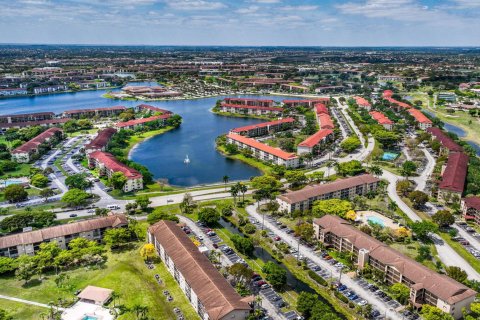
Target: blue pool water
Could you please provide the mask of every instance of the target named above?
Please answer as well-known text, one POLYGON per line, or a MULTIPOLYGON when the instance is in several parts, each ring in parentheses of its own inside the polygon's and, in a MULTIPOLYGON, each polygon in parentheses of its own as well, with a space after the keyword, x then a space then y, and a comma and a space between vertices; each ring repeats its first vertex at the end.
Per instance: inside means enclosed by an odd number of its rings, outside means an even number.
POLYGON ((379 225, 382 227, 386 226, 385 225, 383 219, 380 218, 376 216, 369 216, 368 218, 367 216, 367 221, 370 223, 378 224, 379 225))
POLYGON ((16 184, 22 184, 23 182, 24 181, 9 179, 1 182, 0 181, 0 186, 4 186, 5 187, 16 184))
POLYGON ((398 153, 388 152, 384 152, 382 156, 382 160, 389 161, 395 160, 398 156, 399 155, 398 153))
POLYGON ((97 317, 89 316, 84 316, 86 317, 82 318, 82 320, 98 320, 98 318, 97 317))

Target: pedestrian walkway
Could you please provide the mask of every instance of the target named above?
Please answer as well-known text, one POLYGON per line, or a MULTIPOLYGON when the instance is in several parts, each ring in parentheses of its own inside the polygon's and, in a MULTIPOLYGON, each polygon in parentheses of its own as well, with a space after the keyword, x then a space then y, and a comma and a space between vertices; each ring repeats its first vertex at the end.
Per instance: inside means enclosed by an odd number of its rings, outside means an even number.
MULTIPOLYGON (((22 303, 36 306, 45 308, 49 308, 51 307, 47 304, 45 304, 33 301, 23 299, 19 298, 2 295, 0 295, 0 298, 8 300, 22 303)), ((66 310, 63 308, 57 308, 60 310, 66 310)))

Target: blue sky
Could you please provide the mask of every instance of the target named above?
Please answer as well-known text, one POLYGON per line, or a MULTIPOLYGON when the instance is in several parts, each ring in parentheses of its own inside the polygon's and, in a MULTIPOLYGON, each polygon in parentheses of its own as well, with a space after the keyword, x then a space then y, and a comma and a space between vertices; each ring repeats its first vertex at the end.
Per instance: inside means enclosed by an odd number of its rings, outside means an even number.
POLYGON ((181 45, 261 45, 352 46, 480 46, 480 0, 278 0, 57 0, 0 0, 0 43, 114 44, 181 45))

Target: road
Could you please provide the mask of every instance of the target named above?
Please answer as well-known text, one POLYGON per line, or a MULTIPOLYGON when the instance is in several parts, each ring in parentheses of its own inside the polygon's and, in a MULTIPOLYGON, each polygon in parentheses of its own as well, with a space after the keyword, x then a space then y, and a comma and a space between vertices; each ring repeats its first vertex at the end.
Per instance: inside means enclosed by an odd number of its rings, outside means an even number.
MULTIPOLYGON (((299 253, 312 261, 324 269, 329 270, 332 275, 339 275, 338 270, 317 255, 309 248, 299 243, 297 239, 291 235, 286 233, 276 225, 272 223, 267 219, 263 219, 263 216, 256 211, 257 205, 251 205, 246 208, 249 215, 260 221, 264 220, 265 226, 271 230, 277 235, 281 237, 281 239, 294 248, 299 248, 299 253)), ((371 305, 382 313, 389 312, 390 318, 397 320, 401 320, 401 316, 396 313, 391 312, 389 307, 386 305, 369 291, 367 291, 350 278, 344 275, 341 282, 357 293, 364 299, 368 301, 371 305)))
POLYGON ((416 182, 416 186, 415 190, 425 191, 427 181, 429 181, 430 177, 433 172, 435 165, 435 159, 431 153, 424 147, 420 148, 424 154, 426 159, 427 159, 427 163, 421 175, 417 177, 411 178, 416 182))

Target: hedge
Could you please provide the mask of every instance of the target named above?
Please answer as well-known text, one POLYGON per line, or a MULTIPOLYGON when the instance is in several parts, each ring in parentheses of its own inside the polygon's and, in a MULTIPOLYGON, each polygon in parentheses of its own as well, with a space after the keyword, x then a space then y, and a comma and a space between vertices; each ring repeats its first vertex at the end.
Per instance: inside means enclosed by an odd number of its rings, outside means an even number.
POLYGON ((309 276, 319 284, 325 287, 326 286, 328 285, 327 281, 313 271, 311 270, 309 270, 308 273, 309 276))

